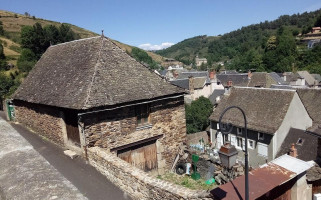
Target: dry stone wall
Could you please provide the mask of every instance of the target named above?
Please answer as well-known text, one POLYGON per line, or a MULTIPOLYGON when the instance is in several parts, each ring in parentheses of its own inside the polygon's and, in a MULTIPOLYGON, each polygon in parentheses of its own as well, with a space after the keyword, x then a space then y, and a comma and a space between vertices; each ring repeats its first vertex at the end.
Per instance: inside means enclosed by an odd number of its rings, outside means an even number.
POLYGON ((63 132, 64 124, 62 119, 63 113, 58 110, 37 104, 33 104, 19 101, 15 101, 15 119, 16 121, 25 125, 29 127, 36 132, 41 135, 57 144, 64 146, 63 132))
POLYGON ((193 190, 161 180, 152 177, 143 171, 132 166, 131 165, 105 150, 98 147, 93 147, 88 149, 88 153, 89 163, 93 166, 104 175, 112 182, 129 195, 134 199, 141 200, 147 199, 164 200, 164 199, 179 200, 185 199, 188 200, 207 200, 212 199, 209 192, 203 191, 197 191, 193 190))
POLYGON ((150 118, 151 126, 141 129, 142 130, 137 129, 137 119, 135 113, 135 106, 116 109, 117 110, 111 110, 94 115, 85 115, 83 120, 85 128, 85 134, 87 143, 90 148, 95 146, 110 150, 121 146, 157 136, 161 136, 156 142, 159 164, 160 168, 165 167, 169 169, 179 149, 180 145, 186 142, 186 133, 185 110, 183 97, 180 98, 157 101, 149 104, 150 110, 150 118))

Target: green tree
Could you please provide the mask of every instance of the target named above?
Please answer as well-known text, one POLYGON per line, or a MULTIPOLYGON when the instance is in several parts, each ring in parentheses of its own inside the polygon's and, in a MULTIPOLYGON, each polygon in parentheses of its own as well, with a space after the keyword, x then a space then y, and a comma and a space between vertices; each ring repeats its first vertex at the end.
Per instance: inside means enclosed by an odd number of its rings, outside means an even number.
POLYGON ((57 44, 61 42, 62 42, 61 33, 60 35, 59 30, 56 26, 52 25, 48 25, 43 28, 45 37, 46 46, 50 46, 50 44, 57 44))
POLYGON ((4 99, 7 95, 10 89, 14 84, 13 80, 8 77, 2 72, 0 72, 0 100, 4 99))
POLYGON ((0 71, 2 70, 6 70, 7 66, 6 58, 3 50, 3 46, 0 42, 0 71))
POLYGON ((21 54, 17 61, 17 65, 19 70, 22 72, 28 72, 32 69, 36 62, 37 58, 35 54, 32 50, 25 48, 26 49, 22 49, 21 54))
POLYGON ((154 69, 158 68, 158 66, 156 62, 154 61, 153 60, 145 51, 136 47, 133 47, 132 49, 131 56, 135 58, 138 61, 143 63, 149 67, 150 69, 154 69))
POLYGON ((202 97, 200 97, 200 98, 192 102, 191 105, 185 105, 186 119, 187 133, 189 134, 197 132, 203 131, 208 127, 209 123, 209 117, 211 114, 213 110, 213 106, 208 98, 202 97))
POLYGON ((78 35, 72 30, 70 25, 64 23, 59 27, 60 41, 61 43, 70 41, 81 38, 78 36, 80 35, 78 35))

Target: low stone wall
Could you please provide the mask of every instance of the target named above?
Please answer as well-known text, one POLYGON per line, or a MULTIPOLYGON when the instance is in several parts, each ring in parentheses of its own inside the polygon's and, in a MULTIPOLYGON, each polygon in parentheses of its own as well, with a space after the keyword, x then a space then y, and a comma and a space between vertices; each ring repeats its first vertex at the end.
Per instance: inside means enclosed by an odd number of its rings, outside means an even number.
POLYGON ((59 145, 64 146, 64 142, 63 133, 64 123, 62 118, 63 116, 63 112, 54 109, 49 107, 36 104, 26 103, 28 102, 14 101, 15 109, 15 121, 23 124, 29 127, 40 135, 41 135, 59 145))
POLYGON ((132 166, 128 163, 120 159, 114 155, 98 147, 93 147, 88 149, 88 155, 89 163, 93 166, 104 175, 112 182, 129 195, 134 199, 141 200, 146 199, 165 200, 163 199, 179 200, 186 199, 190 200, 194 199, 201 200, 207 200, 212 199, 209 192, 203 191, 197 191, 193 190, 161 180, 152 177, 143 171, 132 166))

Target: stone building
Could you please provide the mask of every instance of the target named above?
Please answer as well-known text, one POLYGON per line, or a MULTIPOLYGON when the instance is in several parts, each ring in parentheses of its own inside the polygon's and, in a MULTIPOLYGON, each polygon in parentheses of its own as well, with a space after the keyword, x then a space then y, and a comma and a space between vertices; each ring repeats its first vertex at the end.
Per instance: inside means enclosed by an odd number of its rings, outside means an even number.
POLYGON ((130 56, 109 39, 103 36, 88 38, 51 46, 46 51, 13 96, 17 121, 28 126, 41 135, 64 147, 83 153, 90 147, 99 147, 111 152, 130 163, 146 171, 157 169, 162 172, 169 168, 180 146, 186 139, 186 128, 183 90, 166 82, 153 72, 130 56))
POLYGON ((295 90, 283 90, 260 88, 232 87, 230 94, 224 96, 210 117, 211 123, 211 139, 218 150, 227 140, 239 150, 238 159, 242 161, 244 158, 245 140, 244 121, 240 111, 236 109, 229 110, 224 116, 222 122, 229 123, 233 126, 231 133, 224 135, 218 130, 218 123, 220 115, 227 107, 234 106, 238 106, 243 109, 247 118, 248 140, 248 145, 249 163, 252 167, 256 167, 276 158, 277 153, 280 148, 290 129, 293 128, 304 130, 312 126, 312 120, 300 98, 295 90))

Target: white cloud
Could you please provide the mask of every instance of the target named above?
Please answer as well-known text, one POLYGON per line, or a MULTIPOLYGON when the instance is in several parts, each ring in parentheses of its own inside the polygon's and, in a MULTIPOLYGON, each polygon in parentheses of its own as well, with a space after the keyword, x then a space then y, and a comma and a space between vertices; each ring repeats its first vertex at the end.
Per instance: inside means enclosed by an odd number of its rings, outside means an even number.
POLYGON ((149 43, 139 45, 138 47, 145 50, 159 50, 167 48, 175 44, 173 43, 167 42, 163 42, 165 43, 161 43, 160 45, 153 45, 149 43))

